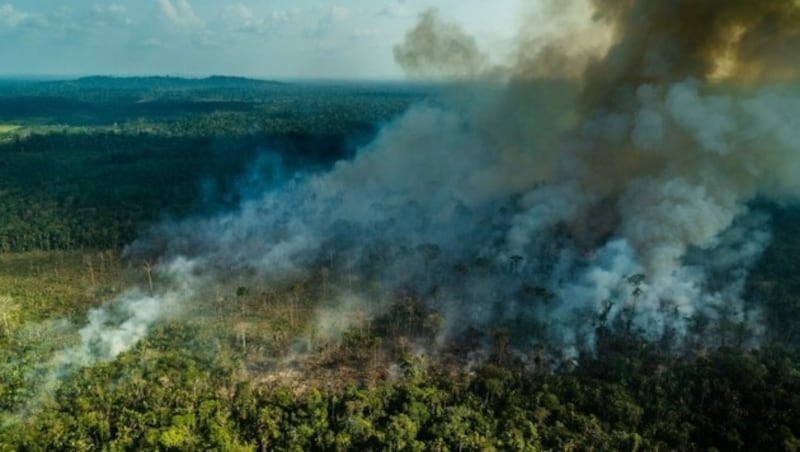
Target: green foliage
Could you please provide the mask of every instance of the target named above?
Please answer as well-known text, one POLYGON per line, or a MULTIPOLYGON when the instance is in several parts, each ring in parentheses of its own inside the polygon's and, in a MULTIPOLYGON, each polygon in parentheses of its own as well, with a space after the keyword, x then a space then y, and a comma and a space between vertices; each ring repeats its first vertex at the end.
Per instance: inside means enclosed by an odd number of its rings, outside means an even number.
POLYGON ((625 361, 610 372, 604 355, 586 358, 569 374, 528 373, 523 367, 486 364, 469 374, 408 358, 406 378, 370 386, 350 385, 325 389, 259 383, 241 372, 242 361, 214 349, 214 338, 203 332, 203 325, 175 324, 159 327, 149 339, 115 361, 87 368, 65 379, 54 395, 14 420, 21 400, 36 398, 35 388, 25 387, 26 369, 16 376, 4 370, 1 393, 15 395, 0 406, 5 423, 0 430, 0 442, 16 449, 37 450, 69 449, 74 450, 182 450, 204 448, 219 450, 528 450, 774 450, 795 448, 800 442, 800 427, 794 414, 800 410, 800 353, 775 347, 756 352, 721 349, 706 356, 677 360, 645 347, 630 347, 608 358, 625 361))
MULTIPOLYGON (((381 316, 355 319, 353 328, 334 338, 318 338, 310 324, 318 294, 313 281, 300 281, 276 294, 256 281, 237 280, 192 305, 192 320, 157 325, 143 342, 114 361, 53 378, 49 361, 55 351, 74 343, 86 311, 132 285, 159 285, 140 264, 121 261, 117 250, 160 216, 236 206, 236 189, 235 177, 261 146, 295 150, 282 156, 291 164, 332 159, 348 152, 349 137, 399 113, 424 92, 383 86, 302 87, 217 78, 192 83, 170 78, 122 81, 99 78, 76 82, 6 87, 0 90, 0 262, 0 450, 442 450, 800 450, 800 351, 775 345, 756 352, 722 348, 694 356, 674 356, 635 339, 600 331, 596 355, 584 356, 571 370, 553 374, 541 370, 546 344, 539 344, 534 370, 524 367, 511 351, 512 337, 504 330, 483 333, 491 339, 490 361, 469 371, 435 355, 412 353, 435 339, 442 325, 441 315, 410 294, 399 296, 381 316), (307 338, 308 361, 288 364, 283 358, 292 338, 307 338), (197 197, 199 179, 206 178, 209 193, 197 197), (359 376, 334 369, 358 370, 359 376), (367 380, 369 371, 382 377, 367 380)), ((800 246, 796 233, 798 210, 776 209, 776 242, 753 273, 746 298, 764 307, 773 342, 798 345, 800 304, 796 259, 800 246)), ((439 260, 439 247, 428 243, 415 249, 426 268, 439 260)), ((547 300, 552 295, 536 287, 528 287, 530 297, 547 300)))
POLYGON ((119 248, 137 237, 149 224, 166 215, 183 215, 234 206, 240 197, 236 180, 259 152, 269 151, 281 155, 286 166, 326 164, 354 151, 353 147, 368 140, 379 124, 403 112, 412 102, 430 94, 424 90, 388 85, 291 85, 225 77, 196 80, 165 78, 112 79, 88 78, 72 82, 0 84, 0 252, 42 250, 100 249, 119 248))

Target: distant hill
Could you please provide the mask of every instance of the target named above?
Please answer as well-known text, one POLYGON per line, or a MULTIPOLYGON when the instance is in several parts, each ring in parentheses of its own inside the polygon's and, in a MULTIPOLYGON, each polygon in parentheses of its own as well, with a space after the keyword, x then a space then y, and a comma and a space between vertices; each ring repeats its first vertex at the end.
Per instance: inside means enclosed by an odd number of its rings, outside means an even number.
POLYGON ((282 82, 248 78, 244 77, 216 75, 204 78, 188 78, 169 76, 151 76, 129 77, 103 76, 89 76, 71 80, 50 81, 42 83, 57 85, 64 85, 77 88, 100 89, 131 89, 136 90, 145 89, 149 90, 154 89, 205 89, 228 88, 260 88, 286 84, 282 82))
POLYGON ((204 78, 189 78, 170 76, 146 76, 128 77, 106 76, 90 76, 71 79, 45 80, 19 80, 7 79, 0 82, 0 98, 7 99, 17 97, 28 103, 33 97, 37 103, 46 98, 69 98, 74 101, 132 102, 149 101, 162 98, 192 100, 242 100, 257 96, 273 95, 296 85, 290 83, 242 77, 216 75, 204 78))

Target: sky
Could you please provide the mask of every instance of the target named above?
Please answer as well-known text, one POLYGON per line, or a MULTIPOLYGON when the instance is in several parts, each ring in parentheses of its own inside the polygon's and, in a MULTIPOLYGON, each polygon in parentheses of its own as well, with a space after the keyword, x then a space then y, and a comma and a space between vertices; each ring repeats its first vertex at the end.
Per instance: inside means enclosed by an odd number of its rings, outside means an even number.
POLYGON ((458 23, 475 36, 482 48, 499 54, 510 49, 524 5, 533 0, 344 0, 337 2, 314 0, 246 0, 236 1, 202 0, 71 0, 67 2, 52 0, 0 0, 0 75, 167 75, 200 76, 216 74, 277 78, 402 78, 402 71, 392 58, 392 47, 401 41, 422 11, 433 6, 447 19, 458 23))

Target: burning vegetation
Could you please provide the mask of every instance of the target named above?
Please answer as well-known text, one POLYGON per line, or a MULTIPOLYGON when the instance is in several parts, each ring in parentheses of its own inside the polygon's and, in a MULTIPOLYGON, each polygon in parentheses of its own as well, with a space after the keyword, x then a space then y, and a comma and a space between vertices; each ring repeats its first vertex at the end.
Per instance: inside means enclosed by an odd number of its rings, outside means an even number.
MULTIPOLYGON (((796 87, 799 60, 792 55, 800 43, 800 5, 794 0, 703 0, 699 1, 597 0, 585 2, 547 2, 528 17, 508 62, 482 50, 469 34, 433 10, 425 12, 393 53, 410 75, 455 78, 442 94, 416 104, 384 126, 351 156, 331 164, 285 167, 280 156, 265 151, 237 187, 237 199, 219 211, 154 224, 124 249, 124 258, 135 269, 145 268, 146 278, 91 310, 70 345, 52 348, 52 358, 27 379, 41 385, 28 400, 14 402, 8 425, 49 405, 62 384, 98 368, 122 371, 118 360, 147 369, 150 347, 157 358, 173 352, 153 345, 174 330, 225 331, 223 343, 212 335, 180 340, 191 349, 208 347, 234 355, 219 397, 226 422, 258 429, 240 434, 244 445, 289 447, 274 415, 283 420, 302 403, 320 424, 298 444, 320 448, 380 448, 393 443, 400 449, 451 448, 691 448, 717 444, 738 448, 778 441, 789 449, 798 447, 798 426, 776 414, 783 398, 774 395, 768 408, 745 396, 773 379, 785 394, 797 385, 795 352, 768 348, 786 331, 770 330, 776 315, 767 300, 773 288, 756 266, 770 245, 772 205, 795 202, 800 193, 800 93, 796 87), (724 404, 714 398, 743 396, 750 414, 768 412, 779 430, 766 435, 740 426, 736 438, 714 430, 709 444, 700 437, 724 404), (716 365, 748 376, 750 387, 733 389, 732 374, 716 374, 708 368, 716 365), (692 427, 673 429, 682 410, 691 410, 692 427), (506 405, 519 410, 492 425, 485 416, 500 415, 506 405), (534 34, 543 17, 564 26, 534 34), (610 410, 601 422, 574 410, 610 410), (559 428, 580 432, 585 442, 571 442, 559 428), (282 414, 253 406, 246 399, 281 407, 282 414), (374 422, 397 435, 366 434, 374 422), (691 400, 691 408, 668 405, 671 398, 691 400), (681 386, 700 375, 708 386, 681 386), (364 401, 351 383, 370 389, 364 401), (586 396, 594 378, 599 392, 586 396), (719 395, 714 382, 731 391, 719 395)), ((177 447, 197 445, 180 435, 203 428, 198 420, 175 420, 149 443, 177 447)), ((215 386, 217 376, 196 376, 196 381, 215 386)), ((195 399, 189 405, 203 412, 205 403, 195 399)), ((135 385, 130 376, 120 376, 123 385, 135 385)))

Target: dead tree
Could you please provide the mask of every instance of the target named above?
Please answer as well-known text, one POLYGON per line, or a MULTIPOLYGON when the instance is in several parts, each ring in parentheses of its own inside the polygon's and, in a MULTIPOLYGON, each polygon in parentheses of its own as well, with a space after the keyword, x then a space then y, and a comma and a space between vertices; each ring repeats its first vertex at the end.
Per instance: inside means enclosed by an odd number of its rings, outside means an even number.
POLYGON ((149 260, 145 260, 143 264, 143 269, 147 275, 149 291, 152 296, 154 289, 152 274, 154 269, 154 264, 149 260))

